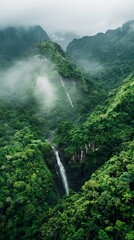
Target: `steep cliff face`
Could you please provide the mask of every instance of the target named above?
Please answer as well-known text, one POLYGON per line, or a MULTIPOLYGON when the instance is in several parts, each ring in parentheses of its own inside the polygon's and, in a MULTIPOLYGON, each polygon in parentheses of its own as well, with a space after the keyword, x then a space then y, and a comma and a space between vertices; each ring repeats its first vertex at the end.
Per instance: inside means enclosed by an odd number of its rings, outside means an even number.
POLYGON ((42 41, 49 41, 49 38, 46 32, 39 26, 34 26, 26 27, 20 26, 22 27, 9 27, 2 29, 0 29, 0 58, 4 58, 5 59, 10 60, 13 58, 17 58, 21 56, 27 49, 32 47, 36 44, 35 43, 42 41))

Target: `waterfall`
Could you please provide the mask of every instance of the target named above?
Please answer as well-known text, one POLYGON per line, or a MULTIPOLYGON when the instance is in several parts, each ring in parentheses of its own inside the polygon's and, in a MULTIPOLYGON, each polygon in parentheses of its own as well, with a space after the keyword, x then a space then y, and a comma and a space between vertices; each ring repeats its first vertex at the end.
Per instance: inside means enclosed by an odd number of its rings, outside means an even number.
POLYGON ((71 106, 74 108, 74 106, 72 102, 71 98, 69 94, 66 90, 65 85, 62 78, 60 77, 61 82, 67 96, 71 106))
POLYGON ((74 108, 74 106, 71 99, 69 94, 67 94, 69 93, 65 91, 68 97, 70 103, 73 108, 74 108))
POLYGON ((61 177, 63 184, 66 194, 67 195, 69 195, 69 190, 67 178, 66 174, 65 169, 60 159, 58 151, 57 151, 53 148, 57 161, 57 162, 59 169, 61 177))

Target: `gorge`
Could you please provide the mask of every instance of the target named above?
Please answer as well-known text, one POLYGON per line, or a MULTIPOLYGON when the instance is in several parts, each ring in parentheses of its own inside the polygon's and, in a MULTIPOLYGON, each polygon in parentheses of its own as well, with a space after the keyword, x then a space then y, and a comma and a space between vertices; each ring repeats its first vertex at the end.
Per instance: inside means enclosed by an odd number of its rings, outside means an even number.
POLYGON ((127 23, 120 28, 106 33, 74 40, 69 45, 65 53, 57 43, 52 42, 45 31, 39 26, 31 27, 27 30, 22 27, 18 28, 10 27, 0 31, 0 86, 0 174, 0 184, 1 188, 0 195, 0 240, 29 240, 33 239, 48 240, 109 240, 132 240, 134 233, 133 211, 134 195, 134 143, 133 139, 134 131, 134 92, 133 41, 134 31, 129 31, 132 21, 127 23), (87 63, 86 67, 96 62, 104 67, 96 71, 90 71, 90 66, 86 72, 80 63, 83 59, 87 63))

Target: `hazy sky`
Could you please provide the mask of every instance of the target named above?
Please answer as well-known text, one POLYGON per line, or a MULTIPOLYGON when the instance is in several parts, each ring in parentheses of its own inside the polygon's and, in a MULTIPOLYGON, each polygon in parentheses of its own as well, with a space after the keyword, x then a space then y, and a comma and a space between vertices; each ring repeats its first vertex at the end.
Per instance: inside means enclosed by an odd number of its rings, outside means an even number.
POLYGON ((119 26, 125 22, 129 20, 134 19, 134 0, 0 0, 0 26, 17 25, 28 25, 39 24, 46 30, 48 34, 53 32, 60 31, 72 31, 78 34, 83 35, 89 35, 94 34, 100 31, 104 31, 110 28, 115 28, 119 26))

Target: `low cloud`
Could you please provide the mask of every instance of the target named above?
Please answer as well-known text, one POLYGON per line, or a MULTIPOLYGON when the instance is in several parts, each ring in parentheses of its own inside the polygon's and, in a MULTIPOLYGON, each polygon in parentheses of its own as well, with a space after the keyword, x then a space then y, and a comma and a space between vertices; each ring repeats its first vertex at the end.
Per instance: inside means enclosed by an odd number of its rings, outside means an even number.
POLYGON ((56 95, 54 87, 51 82, 47 76, 38 76, 36 80, 35 91, 35 95, 38 101, 39 102, 44 105, 50 107, 54 105, 56 99, 56 95))
POLYGON ((38 56, 34 57, 15 62, 12 66, 0 73, 0 97, 12 104, 19 105, 23 103, 27 104, 29 97, 33 96, 35 100, 38 105, 41 112, 51 111, 55 106, 62 109, 66 105, 70 109, 70 102, 69 98, 72 98, 74 102, 77 100, 75 96, 79 96, 75 82, 73 80, 68 82, 67 79, 64 83, 65 87, 64 88, 62 83, 60 75, 57 73, 55 65, 45 58, 38 56))
POLYGON ((104 72, 104 66, 100 63, 96 61, 88 61, 84 59, 79 59, 78 64, 82 69, 84 69, 85 72, 90 73, 93 75, 95 75, 102 72, 103 70, 104 72))
POLYGON ((100 31, 105 31, 110 28, 114 28, 119 26, 125 22, 132 19, 134 15, 134 0, 123 1, 125 0, 113 0, 109 1, 105 0, 97 1, 99 0, 82 0, 70 0, 66 1, 62 0, 33 0, 35 1, 29 0, 5 0, 1 2, 0 13, 0 26, 15 25, 28 25, 39 24, 49 33, 62 31, 72 31, 80 35, 92 35, 100 31))
POLYGON ((53 71, 54 71, 54 66, 47 59, 43 59, 37 56, 35 56, 35 57, 20 61, 18 61, 15 63, 10 67, 2 72, 1 71, 0 78, 0 86, 1 84, 0 92, 0 96, 6 99, 7 100, 15 102, 23 102, 27 101, 27 98, 29 98, 29 94, 32 90, 32 93, 35 97, 37 101, 38 102, 44 106, 50 106, 54 101, 54 89, 49 78, 49 74, 53 71))

